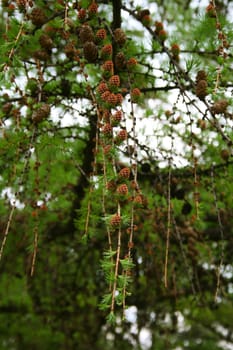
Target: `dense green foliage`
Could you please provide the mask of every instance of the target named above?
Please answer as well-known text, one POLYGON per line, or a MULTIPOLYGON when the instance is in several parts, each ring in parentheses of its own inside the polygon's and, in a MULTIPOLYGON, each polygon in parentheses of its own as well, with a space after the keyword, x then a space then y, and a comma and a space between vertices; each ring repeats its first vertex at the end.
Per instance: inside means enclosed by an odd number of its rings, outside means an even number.
POLYGON ((0 349, 62 349, 123 349, 224 350, 233 346, 233 275, 232 264, 233 242, 233 164, 232 41, 233 35, 231 17, 233 9, 232 0, 198 1, 83 1, 3 0, 0 9, 0 128, 0 211, 1 215, 0 266, 0 349))

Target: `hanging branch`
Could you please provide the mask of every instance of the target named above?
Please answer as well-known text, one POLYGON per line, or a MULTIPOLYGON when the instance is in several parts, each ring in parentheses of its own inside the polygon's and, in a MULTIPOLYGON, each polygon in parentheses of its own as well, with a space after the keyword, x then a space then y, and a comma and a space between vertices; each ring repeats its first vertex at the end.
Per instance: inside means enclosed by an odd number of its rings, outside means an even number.
MULTIPOLYGON (((133 94, 133 90, 131 82, 131 75, 129 71, 128 73, 128 82, 130 89, 130 103, 132 122, 132 127, 131 129, 132 135, 131 137, 133 141, 133 145, 128 144, 128 148, 131 148, 130 157, 130 162, 133 175, 134 188, 133 189, 133 198, 135 199, 136 194, 139 193, 139 189, 137 177, 138 170, 137 167, 137 144, 136 123, 136 117, 134 107, 133 94)), ((135 212, 134 200, 131 207, 130 232, 128 246, 129 250, 128 251, 128 258, 132 257, 131 256, 131 249, 133 246, 134 221, 134 210, 135 212)))
MULTIPOLYGON (((121 228, 121 224, 120 224, 118 229, 117 238, 117 243, 116 258, 115 263, 114 280, 112 288, 112 294, 111 307, 110 311, 113 315, 114 314, 115 306, 115 302, 117 294, 117 289, 119 270, 120 257, 121 249, 121 237, 122 233, 121 228)), ((121 207, 119 202, 118 203, 117 215, 120 217, 121 217, 121 207)))
MULTIPOLYGON (((93 177, 96 175, 97 169, 96 170, 97 164, 97 160, 96 158, 98 153, 99 147, 99 131, 98 126, 100 125, 101 119, 101 114, 100 109, 96 100, 96 97, 92 89, 89 89, 90 97, 91 95, 92 102, 96 110, 97 118, 96 123, 90 121, 91 127, 89 134, 90 135, 89 140, 89 141, 92 145, 94 141, 94 150, 89 148, 91 147, 88 144, 86 151, 91 151, 93 155, 93 164, 89 164, 88 168, 87 169, 87 164, 83 163, 85 164, 85 170, 89 170, 87 175, 91 176, 92 180, 90 180, 91 185, 89 187, 89 191, 87 207, 87 213, 85 222, 84 233, 84 237, 88 237, 88 232, 91 213, 91 204, 93 197, 94 187, 94 183, 93 177), (89 167, 92 168, 92 174, 90 171, 89 167), (95 136, 93 139, 93 134, 95 131, 95 136)), ((87 156, 90 152, 84 152, 87 156)), ((86 78, 87 80, 87 75, 86 78)))
MULTIPOLYGON (((19 198, 19 191, 16 191, 14 200, 13 201, 11 210, 8 217, 6 228, 3 235, 3 238, 0 249, 0 261, 2 258, 2 256, 7 239, 12 221, 15 210, 17 205, 17 201, 19 198)), ((36 127, 34 126, 31 137, 30 142, 28 147, 27 152, 25 156, 25 159, 22 172, 21 171, 20 182, 23 183, 23 179, 26 173, 26 170, 28 166, 31 154, 31 150, 34 144, 35 139, 36 135, 36 127)))
POLYGON ((193 278, 190 265, 189 265, 187 257, 182 240, 181 234, 175 218, 173 214, 172 215, 172 221, 177 238, 179 243, 181 252, 183 259, 183 260, 187 274, 191 287, 193 295, 196 296, 197 294, 197 292, 195 286, 193 282, 193 278))
POLYGON ((220 235, 221 242, 220 245, 221 249, 220 256, 220 261, 216 271, 217 281, 216 289, 214 297, 215 303, 217 300, 220 288, 221 280, 221 271, 223 266, 224 256, 224 230, 221 217, 220 210, 218 205, 218 201, 216 189, 215 178, 214 172, 214 168, 212 166, 211 172, 212 192, 213 193, 215 209, 217 217, 220 235))
MULTIPOLYGON (((227 40, 226 36, 223 31, 220 23, 216 5, 215 0, 211 0, 209 4, 206 9, 207 14, 211 13, 211 15, 215 20, 215 24, 216 32, 218 35, 218 39, 220 43, 219 47, 216 50, 217 55, 223 59, 224 61, 228 56, 227 51, 225 50, 229 48, 229 44, 227 40)), ((221 73, 223 68, 223 64, 218 64, 217 68, 216 69, 216 79, 215 86, 212 94, 216 94, 219 88, 219 86, 221 78, 221 73)))
POLYGON ((37 148, 35 148, 35 152, 36 158, 34 168, 35 173, 34 188, 34 193, 36 194, 36 198, 34 202, 35 207, 32 213, 33 215, 34 221, 33 236, 34 234, 33 252, 32 257, 31 270, 30 275, 33 276, 35 268, 37 252, 38 250, 39 228, 39 215, 38 204, 38 200, 37 196, 40 194, 40 190, 39 186, 40 184, 39 171, 40 164, 38 156, 38 152, 37 148))
POLYGON ((32 257, 31 270, 30 275, 33 276, 34 274, 35 269, 36 259, 38 248, 38 241, 39 237, 38 230, 38 208, 36 208, 35 211, 35 225, 33 230, 34 240, 33 253, 32 257))
POLYGON ((168 173, 167 200, 167 222, 166 241, 165 255, 164 274, 164 285, 166 289, 168 286, 168 258, 170 241, 171 225, 171 209, 172 211, 171 202, 171 158, 169 158, 168 173))
POLYGON ((199 207, 200 195, 198 190, 199 182, 197 173, 198 165, 198 160, 196 156, 195 155, 195 150, 196 148, 194 142, 193 122, 193 120, 191 116, 191 112, 188 105, 186 103, 186 106, 188 114, 190 121, 190 136, 191 154, 193 166, 193 171, 194 179, 193 183, 194 185, 194 189, 193 193, 195 206, 196 214, 196 215, 195 219, 198 220, 199 218, 199 207))

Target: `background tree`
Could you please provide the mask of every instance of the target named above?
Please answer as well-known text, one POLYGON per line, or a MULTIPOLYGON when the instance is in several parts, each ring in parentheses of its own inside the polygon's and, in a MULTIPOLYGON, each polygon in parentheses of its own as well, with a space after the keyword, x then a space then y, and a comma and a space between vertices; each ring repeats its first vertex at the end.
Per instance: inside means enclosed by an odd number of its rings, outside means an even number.
POLYGON ((232 30, 231 25, 232 1, 152 1, 139 2, 121 1, 44 1, 19 0, 1 2, 0 106, 1 128, 0 146, 1 190, 0 303, 0 343, 2 349, 130 349, 229 349, 233 342, 232 327, 232 159, 232 30))

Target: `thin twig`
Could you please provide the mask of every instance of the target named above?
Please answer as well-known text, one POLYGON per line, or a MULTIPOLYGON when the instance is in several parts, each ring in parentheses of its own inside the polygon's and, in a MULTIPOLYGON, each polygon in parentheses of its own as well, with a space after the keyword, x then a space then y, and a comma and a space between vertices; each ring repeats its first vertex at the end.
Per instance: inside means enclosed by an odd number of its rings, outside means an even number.
MULTIPOLYGON (((15 39, 14 44, 14 45, 11 50, 8 57, 9 59, 10 60, 11 60, 14 54, 16 45, 17 45, 17 43, 19 40, 23 32, 24 23, 23 21, 20 25, 19 31, 15 39)), ((6 71, 8 67, 8 65, 6 62, 3 68, 4 71, 6 71)))
MULTIPOLYGON (((117 288, 117 284, 119 268, 120 259, 121 245, 121 225, 118 230, 117 247, 116 260, 115 265, 114 280, 112 290, 112 295, 111 308, 111 312, 114 313, 115 305, 116 294, 117 288)), ((118 204, 118 215, 121 216, 121 207, 119 201, 118 204)))
POLYGON ((224 255, 224 231, 221 216, 218 204, 215 182, 214 177, 214 170, 213 166, 211 170, 212 190, 214 198, 215 208, 215 209, 218 221, 219 229, 221 240, 221 250, 219 266, 218 265, 216 273, 217 277, 217 282, 215 294, 214 299, 216 303, 218 295, 219 294, 221 279, 221 270, 223 265, 224 255))
POLYGON ((6 228, 4 234, 3 240, 1 244, 0 253, 0 260, 1 260, 3 252, 7 239, 9 232, 10 227, 12 220, 13 216, 16 206, 16 200, 14 200, 10 213, 8 219, 6 228))
POLYGON ((35 226, 33 231, 34 235, 34 241, 33 254, 32 258, 31 271, 30 275, 33 276, 35 268, 36 259, 38 248, 38 240, 39 236, 38 231, 38 210, 37 208, 35 212, 36 220, 35 226))
POLYGON ((166 289, 168 286, 168 276, 167 278, 168 270, 168 258, 170 241, 171 223, 171 159, 169 159, 169 164, 168 183, 168 193, 167 200, 168 204, 167 215, 167 225, 166 244, 165 258, 164 277, 164 283, 166 289))

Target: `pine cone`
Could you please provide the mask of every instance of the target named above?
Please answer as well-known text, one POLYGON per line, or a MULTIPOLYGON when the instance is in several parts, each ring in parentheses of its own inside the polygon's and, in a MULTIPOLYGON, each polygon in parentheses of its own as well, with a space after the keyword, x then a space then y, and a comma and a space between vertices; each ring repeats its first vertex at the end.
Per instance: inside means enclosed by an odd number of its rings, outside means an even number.
POLYGON ((121 216, 117 214, 116 214, 112 216, 110 222, 111 225, 115 227, 119 226, 121 222, 121 216))
POLYGON ((139 205, 143 205, 143 198, 141 194, 139 194, 135 196, 133 200, 134 203, 139 205))
POLYGON ((48 51, 42 50, 38 50, 33 53, 33 57, 39 60, 43 61, 47 61, 50 57, 48 51))
POLYGON ((216 9, 213 3, 210 1, 209 5, 206 7, 206 15, 211 18, 216 18, 216 9))
POLYGON ((128 188, 126 184, 122 184, 118 186, 117 189, 117 193, 120 195, 124 196, 128 195, 128 188))
POLYGON ((134 68, 138 63, 136 59, 133 57, 131 57, 127 62, 127 68, 130 70, 134 68))
POLYGON ((86 18, 86 16, 87 14, 85 9, 80 9, 78 12, 78 18, 82 23, 86 18))
POLYGON ((141 92, 139 88, 134 88, 133 90, 132 88, 131 94, 131 98, 133 102, 137 102, 139 99, 141 95, 141 92))
POLYGON ((105 39, 107 35, 106 30, 103 28, 99 29, 96 33, 96 37, 97 41, 101 41, 105 39))
POLYGON ((145 9, 138 11, 137 15, 137 19, 141 21, 142 20, 144 16, 150 16, 150 10, 148 9, 145 9))
POLYGON ((108 102, 108 98, 111 93, 108 89, 106 92, 105 90, 105 92, 101 94, 101 99, 106 102, 108 102))
POLYGON ((102 66, 103 70, 106 71, 113 72, 113 67, 114 69, 113 62, 111 60, 107 60, 107 62, 106 60, 102 66))
POLYGON ((179 55, 180 51, 180 47, 177 43, 173 43, 171 46, 171 51, 173 55, 174 57, 175 55, 175 57, 179 55))
POLYGON ((115 143, 118 144, 119 144, 127 139, 128 135, 127 131, 124 129, 123 129, 119 131, 115 139, 115 143))
POLYGON ((94 2, 91 2, 93 3, 89 5, 88 10, 89 15, 91 16, 95 15, 98 11, 98 4, 94 2))
POLYGON ((207 91, 207 82, 204 80, 199 80, 196 85, 196 89, 195 90, 196 96, 203 100, 207 95, 208 94, 207 91))
POLYGON ((88 25, 83 25, 80 30, 79 33, 79 37, 82 44, 84 44, 86 42, 94 42, 95 38, 92 28, 88 25))
POLYGON ((107 135, 111 135, 112 133, 112 126, 108 123, 107 123, 103 126, 102 130, 103 134, 107 135))
POLYGON ((112 145, 106 145, 103 147, 103 151, 105 155, 111 154, 110 153, 112 149, 112 145))
POLYGON ((41 47, 49 51, 50 50, 53 48, 53 41, 50 36, 46 34, 42 34, 39 39, 39 44, 40 42, 41 47))
POLYGON ((50 106, 47 104, 43 104, 43 105, 33 112, 32 117, 32 119, 34 123, 38 123, 42 121, 42 120, 47 118, 49 116, 50 112, 50 106))
POLYGON ((66 55, 69 59, 74 59, 75 55, 76 57, 77 51, 78 50, 76 50, 73 42, 68 42, 64 48, 64 51, 66 55))
POLYGON ((158 21, 156 21, 155 24, 155 33, 158 35, 160 31, 164 29, 163 23, 158 21))
POLYGON ((188 250, 188 254, 190 258, 194 265, 195 264, 197 263, 198 251, 196 247, 196 240, 195 240, 191 237, 189 237, 188 240, 188 244, 187 246, 188 250))
POLYGON ((116 187, 116 185, 114 181, 115 180, 111 180, 106 183, 106 187, 108 191, 113 191, 111 192, 115 191, 116 187))
POLYGON ((101 66, 103 73, 102 71, 103 78, 107 79, 108 78, 114 74, 114 66, 112 61, 110 60, 108 60, 103 63, 102 68, 101 66))
POLYGON ((119 87, 120 83, 120 79, 119 75, 114 75, 109 79, 109 83, 112 87, 113 86, 119 87))
POLYGON ((222 149, 220 153, 221 158, 225 161, 227 162, 229 160, 230 154, 228 150, 226 149, 222 149))
POLYGON ((108 90, 108 87, 106 83, 104 82, 102 82, 98 85, 97 90, 99 94, 102 94, 108 90))
POLYGON ((117 99, 117 105, 121 105, 123 101, 123 97, 121 93, 117 93, 116 95, 117 99))
POLYGON ((31 13, 30 18, 33 24, 37 27, 41 27, 47 20, 47 18, 43 10, 39 8, 34 8, 31 13))
POLYGON ((220 100, 215 102, 211 108, 212 113, 217 114, 225 113, 226 111, 226 109, 228 105, 228 101, 224 99, 222 99, 220 100))
POLYGON ((197 125, 201 130, 205 130, 207 125, 206 126, 206 121, 202 119, 198 119, 197 121, 197 125))
POLYGON ((83 50, 85 59, 89 62, 92 63, 96 61, 98 57, 98 47, 92 42, 86 42, 83 46, 83 50))
POLYGON ((199 70, 201 71, 198 71, 196 78, 196 83, 197 83, 201 80, 207 80, 207 73, 203 70, 199 70))
POLYGON ((102 116, 103 120, 107 123, 110 123, 110 112, 108 110, 104 110, 102 116))
POLYGON ((123 52, 119 52, 119 54, 118 52, 115 58, 115 64, 117 69, 119 70, 123 70, 126 66, 127 62, 125 56, 123 52))
POLYGON ((119 124, 122 118, 122 113, 120 110, 118 111, 111 116, 111 122, 113 126, 115 126, 119 124))
POLYGON ((119 173, 119 175, 120 177, 125 179, 129 179, 130 175, 130 168, 126 167, 124 168, 122 168, 119 173))
POLYGON ((152 19, 150 15, 144 15, 142 19, 141 18, 141 22, 142 22, 144 26, 150 26, 151 22, 152 19))
POLYGON ((115 106, 117 103, 117 98, 116 94, 112 93, 111 92, 107 98, 107 102, 112 106, 115 106))
POLYGON ((134 198, 134 203, 140 207, 144 208, 144 209, 148 208, 148 199, 142 194, 137 194, 134 198))
POLYGON ((161 30, 160 30, 158 34, 158 38, 160 41, 160 42, 164 43, 165 39, 166 41, 167 36, 167 32, 163 29, 161 30))
POLYGON ((101 57, 104 59, 106 59, 112 55, 112 46, 111 44, 107 44, 103 46, 101 50, 101 57))
POLYGON ((118 29, 115 29, 114 34, 114 39, 119 46, 123 46, 125 43, 127 39, 125 32, 120 28, 116 28, 118 29))

